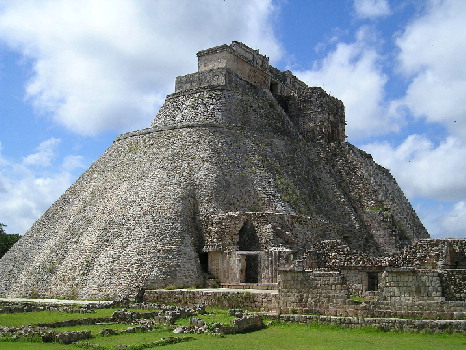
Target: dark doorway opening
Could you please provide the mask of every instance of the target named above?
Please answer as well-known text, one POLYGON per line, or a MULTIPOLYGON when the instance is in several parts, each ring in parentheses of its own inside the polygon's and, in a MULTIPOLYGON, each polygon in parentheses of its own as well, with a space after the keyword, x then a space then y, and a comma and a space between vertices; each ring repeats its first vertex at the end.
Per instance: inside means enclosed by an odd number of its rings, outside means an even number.
POLYGON ((245 282, 248 283, 258 283, 258 279, 259 265, 258 255, 246 255, 246 261, 245 282))
POLYGON ((370 291, 377 291, 378 289, 378 273, 376 272, 368 272, 368 276, 367 274, 368 279, 368 283, 367 290, 370 291))
POLYGON ((259 250, 260 247, 258 235, 254 226, 248 219, 243 225, 239 232, 238 250, 243 251, 252 251, 259 250))
POLYGON ((199 254, 199 259, 202 272, 207 273, 209 273, 208 258, 208 253, 206 252, 202 252, 200 253, 199 254))

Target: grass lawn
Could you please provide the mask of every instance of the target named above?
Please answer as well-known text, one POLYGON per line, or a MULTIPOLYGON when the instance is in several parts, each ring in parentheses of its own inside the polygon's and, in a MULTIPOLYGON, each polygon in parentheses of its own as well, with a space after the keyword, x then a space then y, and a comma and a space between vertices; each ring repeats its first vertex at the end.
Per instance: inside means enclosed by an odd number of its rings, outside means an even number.
POLYGON ((427 350, 466 349, 466 336, 457 334, 427 334, 390 332, 386 333, 370 329, 356 330, 351 330, 327 326, 290 324, 275 324, 265 329, 257 332, 244 334, 230 335, 223 338, 211 336, 204 336, 192 335, 196 340, 185 343, 170 345, 170 349, 196 350, 215 349, 239 350, 246 349, 289 349, 298 350, 302 349, 323 350, 357 350, 375 350, 401 349, 406 350, 412 349, 427 350))
POLYGON ((40 311, 20 313, 4 314, 0 314, 0 325, 11 326, 15 326, 15 327, 28 324, 49 323, 60 321, 79 319, 88 318, 93 318, 110 317, 116 309, 96 309, 94 313, 85 313, 87 314, 73 313, 60 312, 52 311, 40 311))
MULTIPOLYGON (((174 337, 193 337, 191 341, 163 346, 168 350, 174 349, 195 350, 224 349, 233 350, 256 349, 290 349, 294 350, 307 349, 317 350, 321 349, 330 350, 342 349, 349 350, 374 350, 402 349, 443 350, 466 349, 466 336, 459 334, 427 334, 390 332, 386 333, 372 329, 350 330, 331 326, 273 323, 268 328, 251 333, 221 336, 198 334, 173 334, 171 330, 164 326, 152 332, 144 333, 130 333, 108 336, 102 336, 98 334, 102 328, 123 329, 129 326, 121 324, 107 325, 93 325, 57 328, 56 330, 90 330, 94 336, 89 342, 97 344, 106 349, 117 349, 118 344, 137 345, 154 342, 163 338, 174 337)), ((109 317, 115 309, 103 309, 94 314, 76 314, 53 312, 49 311, 13 314, 0 314, 0 325, 15 325, 41 323, 78 318, 95 317, 109 317)), ((9 342, 0 340, 0 350, 39 349, 73 350, 82 348, 75 345, 64 345, 56 343, 39 343, 20 341, 9 342)), ((225 310, 210 310, 210 314, 197 316, 207 322, 215 322, 228 323, 231 318, 225 310)), ((179 320, 176 324, 188 324, 189 320, 179 320)))

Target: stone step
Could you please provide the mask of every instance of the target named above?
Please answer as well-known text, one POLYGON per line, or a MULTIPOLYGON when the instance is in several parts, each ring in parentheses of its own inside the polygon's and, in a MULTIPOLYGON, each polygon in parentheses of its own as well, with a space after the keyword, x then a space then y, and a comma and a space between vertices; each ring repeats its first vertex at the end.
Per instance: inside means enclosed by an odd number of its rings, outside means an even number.
POLYGON ((269 290, 278 290, 278 283, 222 283, 221 286, 222 288, 241 289, 250 289, 269 290))

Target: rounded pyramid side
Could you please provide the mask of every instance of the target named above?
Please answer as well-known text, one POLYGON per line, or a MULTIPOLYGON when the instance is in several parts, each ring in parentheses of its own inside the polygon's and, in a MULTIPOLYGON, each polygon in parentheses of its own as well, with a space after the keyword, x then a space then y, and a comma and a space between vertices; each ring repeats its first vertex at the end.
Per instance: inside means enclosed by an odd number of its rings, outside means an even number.
POLYGON ((187 177, 190 170, 185 163, 176 161, 187 146, 174 141, 170 132, 128 138, 115 143, 57 200, 0 262, 1 275, 0 294, 16 296, 46 296, 88 298, 112 298, 135 293, 146 285, 149 279, 154 285, 195 285, 200 283, 200 272, 189 229, 192 200, 192 188, 187 177))
MULTIPOLYGON (((389 179, 390 191, 384 190, 386 173, 370 170, 375 164, 360 156, 351 156, 351 147, 344 143, 334 144, 337 151, 333 152, 328 145, 303 139, 284 111, 270 94, 259 95, 216 88, 176 94, 168 98, 159 115, 165 122, 152 128, 123 135, 96 161, 32 227, 27 233, 0 261, 0 295, 106 299, 137 294, 141 288, 202 285, 204 277, 198 255, 209 245, 212 238, 228 241, 229 249, 235 249, 240 229, 246 216, 238 213, 256 213, 261 249, 284 246, 294 250, 310 249, 314 242, 326 239, 346 239, 353 249, 379 254, 384 251, 385 238, 391 236, 396 221, 386 223, 383 215, 364 215, 383 192, 410 206, 395 182, 389 179), (371 178, 374 173, 383 178, 374 190, 371 178), (352 178, 354 168, 364 176, 352 178), (335 161, 350 165, 339 166, 335 161)), ((400 229, 409 231, 405 242, 394 241, 389 248, 398 249, 416 239, 417 216, 406 219, 414 225, 406 225, 400 229)), ((403 217, 403 210, 392 210, 394 217, 403 217)))

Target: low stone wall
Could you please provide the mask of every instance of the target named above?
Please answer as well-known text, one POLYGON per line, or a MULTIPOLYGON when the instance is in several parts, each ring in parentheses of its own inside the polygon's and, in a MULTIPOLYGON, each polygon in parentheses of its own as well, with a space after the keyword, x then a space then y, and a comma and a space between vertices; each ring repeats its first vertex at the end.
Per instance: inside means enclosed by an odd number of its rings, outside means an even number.
POLYGON ((0 337, 10 337, 13 339, 23 338, 30 339, 39 339, 45 343, 54 342, 58 342, 64 344, 70 344, 77 341, 81 340, 90 339, 92 336, 91 331, 87 330, 77 331, 69 331, 57 332, 48 328, 35 325, 25 325, 20 327, 14 327, 0 326, 0 337))
POLYGON ((219 289, 217 290, 146 290, 144 297, 144 302, 153 302, 162 304, 181 305, 192 305, 203 304, 207 306, 215 306, 231 308, 238 308, 263 311, 278 310, 278 295, 277 291, 252 292, 246 291, 236 291, 219 289))
POLYGON ((288 322, 307 323, 305 324, 316 323, 334 325, 349 328, 373 327, 385 331, 427 332, 438 333, 448 332, 455 333, 466 333, 466 320, 419 320, 388 318, 371 318, 349 317, 323 316, 313 315, 267 314, 267 317, 281 321, 288 322))
MULTIPOLYGON (((325 287, 321 286, 308 289, 309 295, 302 290, 295 293, 288 289, 287 295, 276 291, 251 292, 247 291, 234 291, 225 289, 211 290, 147 290, 144 297, 145 302, 154 302, 162 304, 183 305, 191 305, 204 304, 208 306, 214 306, 265 311, 273 311, 286 314, 291 312, 346 317, 397 318, 443 320, 466 320, 466 301, 421 301, 413 302, 367 301, 363 302, 341 297, 339 293, 334 294, 334 299, 317 298, 313 299, 309 297, 310 294, 324 293, 325 287)), ((329 286, 329 290, 336 290, 329 286)))
POLYGON ((246 315, 242 317, 231 320, 231 327, 225 327, 225 333, 230 333, 230 334, 247 332, 261 329, 265 327, 261 317, 258 315, 246 315))
POLYGON ((308 312, 324 313, 332 304, 342 304, 348 299, 349 293, 348 289, 344 282, 341 273, 334 271, 312 271, 294 270, 280 270, 279 281, 279 309, 289 311, 295 309, 303 309, 308 312))
POLYGON ((383 299, 395 302, 404 301, 436 300, 440 301, 445 300, 442 296, 442 287, 439 272, 435 270, 403 269, 388 270, 388 269, 382 273, 381 280, 379 284, 380 294, 383 299))
MULTIPOLYGON (((321 314, 337 316, 351 316, 364 317, 387 318, 400 318, 442 320, 462 320, 466 318, 466 302, 439 302, 431 301, 409 302, 395 302, 375 301, 357 302, 352 300, 348 300, 342 304, 332 304, 318 310, 321 314)), ((297 311, 302 311, 298 307, 297 311)), ((287 310, 282 310, 282 312, 287 312, 287 310)))
POLYGON ((7 313, 31 312, 42 311, 54 311, 72 313, 79 313, 84 314, 91 313, 95 313, 94 306, 90 304, 82 306, 69 305, 45 304, 41 304, 29 302, 21 303, 23 302, 4 302, 0 301, 0 314, 7 313))

